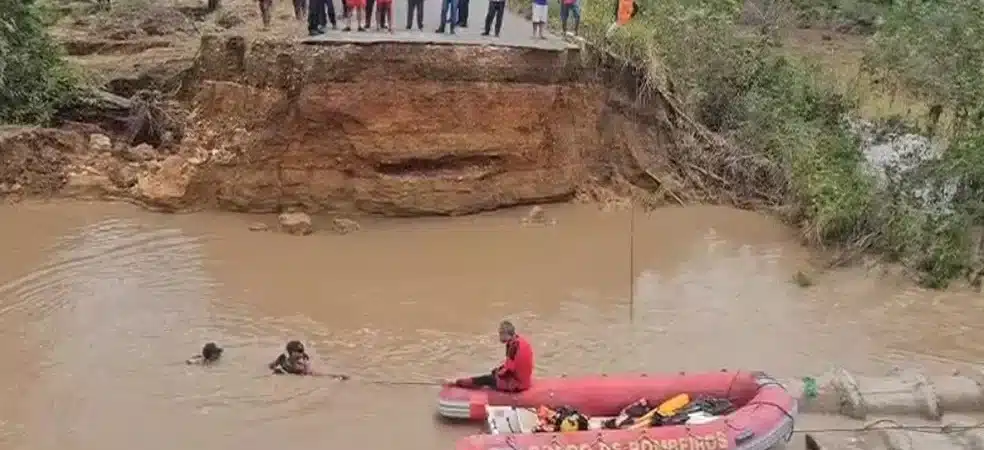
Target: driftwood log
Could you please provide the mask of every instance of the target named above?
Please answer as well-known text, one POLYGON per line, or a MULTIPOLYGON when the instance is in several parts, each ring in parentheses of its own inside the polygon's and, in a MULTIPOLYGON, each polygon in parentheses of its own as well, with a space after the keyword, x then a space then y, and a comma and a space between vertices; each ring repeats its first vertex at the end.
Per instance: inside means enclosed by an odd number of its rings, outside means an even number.
POLYGON ((77 96, 76 100, 62 108, 56 117, 61 121, 88 123, 95 124, 120 138, 129 145, 150 144, 158 149, 181 139, 182 120, 174 107, 167 103, 158 91, 140 91, 130 98, 123 97, 98 89, 89 89, 77 96))

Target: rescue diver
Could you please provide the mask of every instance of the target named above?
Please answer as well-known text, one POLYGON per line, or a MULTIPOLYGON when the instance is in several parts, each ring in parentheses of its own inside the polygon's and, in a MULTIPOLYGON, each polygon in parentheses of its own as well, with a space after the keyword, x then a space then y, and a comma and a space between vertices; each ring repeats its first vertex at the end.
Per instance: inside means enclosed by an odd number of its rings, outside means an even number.
POLYGON ((342 380, 349 380, 349 375, 321 373, 314 371, 311 367, 310 357, 306 352, 304 345, 300 341, 292 340, 287 343, 285 347, 285 353, 281 354, 267 366, 275 374, 283 374, 313 376, 327 376, 342 380))
POLYGON ((505 392, 521 392, 530 388, 534 369, 534 356, 532 348, 528 341, 517 333, 513 324, 506 319, 500 323, 498 331, 499 341, 505 345, 505 359, 502 365, 494 369, 488 374, 455 380, 448 383, 459 387, 472 388, 479 388, 483 387, 505 392))
POLYGON ((200 354, 186 360, 186 364, 191 365, 210 365, 218 362, 222 354, 223 349, 213 342, 209 342, 204 345, 200 354))

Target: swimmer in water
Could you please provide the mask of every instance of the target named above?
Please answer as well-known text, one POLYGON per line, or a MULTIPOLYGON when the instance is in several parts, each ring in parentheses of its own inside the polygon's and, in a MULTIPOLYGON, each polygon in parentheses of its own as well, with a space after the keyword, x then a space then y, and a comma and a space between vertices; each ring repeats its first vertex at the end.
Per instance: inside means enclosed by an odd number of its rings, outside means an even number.
POLYGON ((310 357, 306 352, 303 344, 300 341, 294 340, 287 343, 285 347, 285 351, 267 366, 275 374, 307 375, 310 376, 327 376, 342 380, 350 379, 348 375, 320 373, 315 371, 311 368, 310 357))
POLYGON ((186 360, 186 364, 193 365, 210 365, 218 362, 222 354, 223 349, 213 342, 209 342, 203 346, 200 354, 186 360))

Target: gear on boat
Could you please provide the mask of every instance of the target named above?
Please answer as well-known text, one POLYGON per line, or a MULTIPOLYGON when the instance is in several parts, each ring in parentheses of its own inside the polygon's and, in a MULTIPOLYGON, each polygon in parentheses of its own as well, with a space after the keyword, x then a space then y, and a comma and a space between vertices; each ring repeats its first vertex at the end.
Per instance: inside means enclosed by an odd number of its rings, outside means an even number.
POLYGON ((728 399, 720 398, 702 397, 692 400, 688 394, 682 393, 654 406, 645 398, 636 401, 622 409, 618 416, 609 418, 600 418, 594 421, 570 406, 563 406, 553 409, 542 405, 536 410, 537 424, 532 432, 562 432, 585 431, 591 429, 640 429, 664 426, 704 423, 714 420, 716 417, 732 413, 736 409, 728 399))

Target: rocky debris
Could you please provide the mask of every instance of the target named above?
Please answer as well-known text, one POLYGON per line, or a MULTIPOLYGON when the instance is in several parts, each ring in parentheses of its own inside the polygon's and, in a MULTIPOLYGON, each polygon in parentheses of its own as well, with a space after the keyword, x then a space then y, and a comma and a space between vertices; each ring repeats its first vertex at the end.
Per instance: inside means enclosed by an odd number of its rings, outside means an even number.
POLYGON ((244 19, 234 12, 229 10, 224 10, 215 21, 216 25, 217 25, 225 29, 229 29, 243 24, 245 21, 244 19))
POLYGON ((552 225, 556 224, 556 220, 548 217, 544 208, 540 206, 533 206, 525 217, 520 220, 523 225, 552 225))
POLYGON ((111 139, 107 136, 103 134, 91 134, 89 137, 89 148, 92 152, 99 153, 108 152, 112 150, 112 143, 111 139))
POLYGON ((312 220, 308 214, 301 212, 288 212, 279 215, 278 219, 280 230, 286 233, 294 235, 308 235, 313 233, 312 220))
POLYGON ((107 194, 117 190, 110 177, 93 169, 83 167, 76 171, 72 171, 67 174, 66 184, 60 192, 61 195, 72 198, 79 199, 94 200, 104 198, 107 194))
POLYGON ((117 188, 126 190, 132 187, 137 183, 139 171, 136 166, 127 164, 126 165, 120 164, 110 170, 108 173, 109 178, 117 188))
POLYGON ((123 158, 129 161, 140 162, 154 160, 158 158, 159 154, 153 146, 145 143, 132 147, 122 153, 123 158))
POLYGON ((262 222, 254 222, 249 225, 248 228, 251 231, 268 231, 270 227, 266 224, 262 222))
POLYGON ((353 220, 345 218, 333 218, 331 228, 334 233, 339 234, 347 234, 358 231, 362 228, 359 223, 353 220))
POLYGON ((21 192, 22 188, 21 184, 15 183, 11 184, 5 183, 0 183, 0 195, 15 194, 21 192))
POLYGON ((88 144, 84 135, 62 130, 25 127, 0 127, 0 185, 5 185, 8 194, 13 193, 43 197, 52 195, 64 186, 66 179, 65 170, 72 158, 88 153, 88 144))
POLYGON ((196 168, 180 156, 172 155, 161 162, 157 170, 142 174, 138 177, 135 189, 135 199, 144 204, 149 208, 167 211, 176 211, 188 206, 190 199, 190 188, 193 178, 196 173, 196 168))

